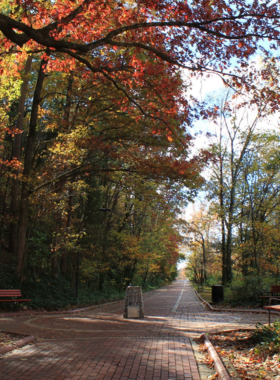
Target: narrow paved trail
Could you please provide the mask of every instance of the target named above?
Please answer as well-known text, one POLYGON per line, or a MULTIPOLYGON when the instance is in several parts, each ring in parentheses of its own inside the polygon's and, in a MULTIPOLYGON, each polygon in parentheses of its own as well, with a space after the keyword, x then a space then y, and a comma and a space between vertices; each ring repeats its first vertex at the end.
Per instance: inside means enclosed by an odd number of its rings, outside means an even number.
POLYGON ((0 315, 0 331, 4 331, 36 336, 38 340, 35 344, 26 346, 0 357, 0 380, 7 380, 144 380, 197 380, 201 379, 190 339, 204 332, 211 332, 239 328, 255 327, 256 322, 267 322, 267 316, 260 314, 238 313, 218 313, 206 311, 187 280, 180 280, 170 285, 143 295, 145 319, 123 319, 124 301, 108 304, 96 309, 75 313, 15 316, 0 315))

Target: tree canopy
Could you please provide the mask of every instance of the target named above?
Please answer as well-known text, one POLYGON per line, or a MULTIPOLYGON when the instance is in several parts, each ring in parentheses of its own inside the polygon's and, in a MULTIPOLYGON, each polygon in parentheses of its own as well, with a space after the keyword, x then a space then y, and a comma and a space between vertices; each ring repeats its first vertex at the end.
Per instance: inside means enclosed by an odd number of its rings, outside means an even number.
MULTIPOLYGON (((3 0, 0 6, 0 46, 1 77, 0 128, 1 176, 0 191, 1 223, 1 249, 5 254, 4 266, 16 274, 17 279, 24 282, 28 276, 37 279, 47 274, 55 278, 63 276, 77 285, 80 277, 89 286, 100 288, 106 283, 117 284, 121 288, 132 280, 138 283, 150 280, 174 278, 180 254, 179 246, 181 242, 179 214, 181 206, 193 198, 204 182, 201 172, 215 152, 202 149, 195 154, 192 149, 193 138, 189 130, 195 120, 217 116, 217 107, 198 102, 189 92, 192 79, 204 73, 218 75, 237 92, 243 87, 248 91, 256 91, 253 100, 257 102, 268 90, 257 92, 253 84, 254 74, 250 59, 259 51, 269 56, 271 49, 278 49, 279 40, 279 3, 265 2, 191 1, 132 1, 21 0, 9 1, 3 0)), ((276 91, 269 93, 271 107, 277 107, 276 91)), ((262 71, 262 79, 267 80, 267 68, 262 71)))

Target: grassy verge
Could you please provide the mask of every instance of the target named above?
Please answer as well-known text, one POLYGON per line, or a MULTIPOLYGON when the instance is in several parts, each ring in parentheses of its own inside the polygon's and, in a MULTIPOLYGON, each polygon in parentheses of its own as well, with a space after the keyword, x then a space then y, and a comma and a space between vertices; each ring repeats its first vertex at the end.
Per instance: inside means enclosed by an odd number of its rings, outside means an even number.
POLYGON ((217 303, 212 304, 212 287, 210 286, 199 287, 195 284, 194 287, 201 297, 206 301, 214 306, 214 307, 223 308, 249 309, 260 308, 262 303, 256 299, 251 300, 250 298, 242 297, 238 298, 235 291, 228 287, 224 287, 224 301, 217 303))
MULTIPOLYGON (((206 301, 211 304, 213 304, 212 300, 212 286, 208 286, 198 287, 196 284, 194 287, 201 297, 206 301)), ((227 308, 231 306, 232 296, 232 292, 230 288, 226 287, 224 287, 224 301, 222 302, 216 303, 213 305, 216 305, 221 308, 222 307, 223 307, 227 308)))
POLYGON ((209 303, 213 302, 212 301, 212 288, 208 286, 204 286, 203 288, 195 286, 196 291, 197 291, 202 298, 209 303))

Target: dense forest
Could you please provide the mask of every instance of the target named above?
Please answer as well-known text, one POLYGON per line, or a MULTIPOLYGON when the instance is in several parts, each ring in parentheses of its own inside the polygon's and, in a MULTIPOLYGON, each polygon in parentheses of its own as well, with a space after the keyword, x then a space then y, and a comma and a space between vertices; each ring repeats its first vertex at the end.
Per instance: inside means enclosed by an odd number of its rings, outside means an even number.
POLYGON ((19 286, 32 297, 34 307, 62 307, 72 303, 90 303, 98 294, 121 293, 129 283, 147 288, 171 281, 176 277, 178 261, 183 257, 181 250, 187 239, 193 251, 189 267, 195 279, 201 267, 205 280, 212 264, 214 273, 222 273, 223 284, 231 281, 233 270, 245 275, 269 273, 278 276, 278 174, 278 136, 273 132, 261 133, 255 128, 256 121, 250 121, 246 128, 237 121, 241 111, 255 106, 257 120, 278 111, 278 63, 271 52, 278 44, 278 5, 239 3, 233 6, 222 1, 171 2, 167 1, 102 1, 81 0, 67 1, 3 0, 0 6, 1 60, 0 73, 0 173, 0 287, 5 288, 19 286), (219 104, 196 100, 191 90, 197 79, 211 74, 219 75, 230 89, 227 100, 219 104), (219 133, 207 149, 193 149, 194 136, 190 128, 198 120, 206 120, 219 126, 219 133), (179 218, 181 212, 202 188, 212 202, 208 213, 201 211, 190 224, 179 218), (252 57, 260 53, 267 60, 261 65, 253 64, 252 57), (211 170, 210 180, 205 181, 202 172, 211 170), (269 46, 259 46, 258 41, 269 41, 269 46), (215 223, 215 234, 208 233, 215 223), (43 295, 47 293, 54 297, 48 300, 43 295), (233 107, 238 98, 237 110, 233 107))
MULTIPOLYGON (((77 72, 63 73, 52 72, 44 74, 40 60, 29 58, 21 74, 24 81, 14 93, 14 97, 2 104, 3 120, 6 126, 3 136, 1 150, 2 157, 1 194, 1 252, 3 259, 4 281, 14 275, 19 282, 40 281, 44 278, 66 278, 77 293, 78 281, 91 288, 101 290, 114 287, 121 291, 130 283, 142 285, 173 280, 176 275, 176 264, 180 256, 179 251, 180 236, 178 232, 179 221, 177 217, 183 201, 193 196, 202 178, 198 175, 205 161, 205 156, 188 158, 187 141, 182 148, 180 140, 191 140, 187 133, 179 129, 183 113, 176 109, 176 117, 171 117, 168 121, 177 132, 176 138, 159 120, 148 120, 116 90, 113 85, 98 78, 83 78, 81 67, 77 72), (25 104, 24 112, 19 111, 20 104, 25 104), (30 142, 32 126, 34 134, 30 142), (188 186, 183 192, 182 186, 188 186)), ((184 88, 181 79, 171 77, 174 94, 168 96, 163 104, 177 107, 175 98, 180 96, 184 88)), ((151 107, 159 107, 165 96, 163 87, 161 95, 157 88, 158 98, 150 99, 151 107)), ((137 95, 138 101, 148 97, 145 86, 137 95)), ((153 88, 163 76, 151 78, 148 85, 153 81, 153 88)), ((2 75, 2 81, 9 80, 8 66, 6 77, 2 75)))

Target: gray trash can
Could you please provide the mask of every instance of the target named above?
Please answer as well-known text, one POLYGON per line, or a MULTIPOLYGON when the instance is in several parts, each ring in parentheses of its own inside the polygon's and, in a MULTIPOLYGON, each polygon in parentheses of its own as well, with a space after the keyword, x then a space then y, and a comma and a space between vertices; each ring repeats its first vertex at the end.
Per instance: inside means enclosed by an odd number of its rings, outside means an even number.
POLYGON ((212 302, 216 303, 224 301, 224 289, 222 285, 213 285, 212 288, 212 302))

